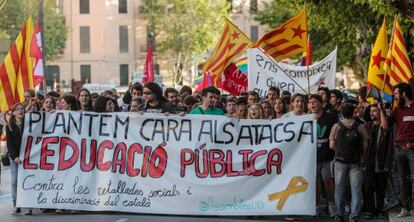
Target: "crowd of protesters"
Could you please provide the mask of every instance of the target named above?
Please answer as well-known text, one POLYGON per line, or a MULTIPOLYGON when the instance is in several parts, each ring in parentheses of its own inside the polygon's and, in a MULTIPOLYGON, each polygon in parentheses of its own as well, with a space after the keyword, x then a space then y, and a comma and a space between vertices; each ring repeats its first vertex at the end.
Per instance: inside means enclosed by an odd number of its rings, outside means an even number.
MULTIPOLYGON (((413 91, 409 84, 403 83, 396 85, 394 95, 397 104, 395 108, 383 102, 367 102, 366 97, 366 86, 360 89, 357 98, 348 98, 338 89, 319 88, 317 94, 306 95, 281 92, 277 87, 269 87, 266 98, 260 98, 258 92, 250 91, 240 96, 224 95, 212 85, 199 92, 193 92, 190 87, 184 86, 179 91, 174 88, 162 89, 158 84, 150 82, 143 85, 136 83, 130 86, 125 95, 121 98, 114 91, 108 90, 101 94, 91 93, 86 89, 82 89, 75 95, 60 96, 57 92, 50 92, 46 95, 29 90, 25 91, 24 102, 15 106, 12 110, 9 124, 5 127, 12 180, 13 205, 16 206, 17 167, 20 163, 19 150, 24 127, 23 122, 24 113, 38 111, 50 112, 56 110, 91 111, 100 113, 114 112, 163 113, 167 115, 184 115, 188 114, 209 115, 225 115, 229 118, 267 120, 313 114, 318 123, 317 164, 317 216, 325 212, 336 221, 345 221, 346 216, 351 221, 358 221, 361 216, 368 219, 382 218, 392 200, 398 200, 402 208, 398 218, 410 215, 414 183, 414 118, 413 91)), ((21 209, 15 208, 16 213, 20 213, 21 209)), ((29 208, 26 214, 32 214, 29 208)))

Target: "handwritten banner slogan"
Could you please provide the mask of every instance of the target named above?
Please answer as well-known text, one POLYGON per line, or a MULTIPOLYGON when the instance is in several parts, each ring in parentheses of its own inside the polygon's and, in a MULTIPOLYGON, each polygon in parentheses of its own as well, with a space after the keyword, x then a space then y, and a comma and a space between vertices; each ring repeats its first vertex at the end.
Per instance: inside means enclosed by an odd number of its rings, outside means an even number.
POLYGON ((22 207, 47 208, 98 211, 117 211, 162 214, 205 215, 278 215, 282 214, 311 215, 315 214, 316 125, 311 115, 279 120, 239 120, 214 116, 188 115, 183 117, 152 114, 118 113, 103 113, 58 111, 53 113, 30 113, 25 116, 25 127, 20 156, 24 161, 19 167, 17 206, 22 207))
POLYGON ((308 94, 308 86, 310 86, 310 93, 316 93, 319 87, 327 87, 331 89, 335 88, 336 68, 336 61, 337 49, 334 50, 322 60, 308 67, 304 66, 296 66, 283 63, 276 61, 258 48, 255 48, 248 50, 248 89, 250 90, 257 91, 262 98, 266 97, 268 88, 272 86, 278 87, 282 91, 288 91, 293 94, 296 93, 308 94), (308 74, 309 76, 309 84, 308 81, 308 74))

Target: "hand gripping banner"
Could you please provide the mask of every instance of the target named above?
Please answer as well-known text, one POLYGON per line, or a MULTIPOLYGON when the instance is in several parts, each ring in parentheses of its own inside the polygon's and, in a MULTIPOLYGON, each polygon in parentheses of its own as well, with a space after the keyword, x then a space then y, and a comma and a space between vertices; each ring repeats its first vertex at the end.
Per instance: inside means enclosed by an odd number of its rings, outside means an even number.
POLYGON ((97 211, 115 211, 160 214, 197 215, 315 215, 316 125, 312 115, 273 120, 240 120, 208 115, 165 116, 161 114, 107 113, 56 111, 52 113, 28 113, 25 117, 25 126, 20 155, 23 163, 19 165, 17 207, 46 208, 97 211))

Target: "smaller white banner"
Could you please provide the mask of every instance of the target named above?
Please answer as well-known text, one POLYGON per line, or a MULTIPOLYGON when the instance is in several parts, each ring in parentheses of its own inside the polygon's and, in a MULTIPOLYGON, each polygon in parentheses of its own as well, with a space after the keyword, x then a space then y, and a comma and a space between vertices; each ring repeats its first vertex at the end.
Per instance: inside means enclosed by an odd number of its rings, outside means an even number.
POLYGON ((250 90, 257 91, 262 98, 266 97, 268 88, 272 86, 278 87, 282 91, 288 91, 293 94, 296 93, 308 94, 308 86, 310 86, 310 93, 316 93, 318 88, 323 86, 332 89, 335 87, 336 68, 336 61, 337 49, 333 50, 329 55, 322 60, 308 67, 304 66, 296 66, 278 62, 261 50, 257 48, 248 50, 248 89, 250 90), (309 76, 309 83, 308 80, 308 74, 309 76))

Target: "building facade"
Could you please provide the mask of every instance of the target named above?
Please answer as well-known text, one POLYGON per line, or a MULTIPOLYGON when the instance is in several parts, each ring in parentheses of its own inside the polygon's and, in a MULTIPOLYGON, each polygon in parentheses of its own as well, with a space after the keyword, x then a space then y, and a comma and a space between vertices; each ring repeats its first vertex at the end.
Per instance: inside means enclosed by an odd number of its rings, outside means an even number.
MULTIPOLYGON (((57 0, 58 5, 65 19, 65 24, 69 31, 67 42, 63 54, 48 63, 46 80, 48 86, 52 88, 58 84, 63 91, 70 91, 72 81, 99 83, 108 83, 126 87, 129 82, 130 71, 142 71, 147 52, 147 21, 142 19, 143 8, 140 0, 57 0)), ((233 22, 253 40, 257 40, 265 31, 253 18, 251 14, 261 6, 260 1, 254 0, 233 0, 231 10, 233 22)), ((158 55, 156 51, 154 55, 156 72, 162 74, 166 85, 172 85, 172 74, 173 60, 164 55, 158 55)), ((196 74, 194 70, 184 74, 184 84, 191 85, 196 74)))

